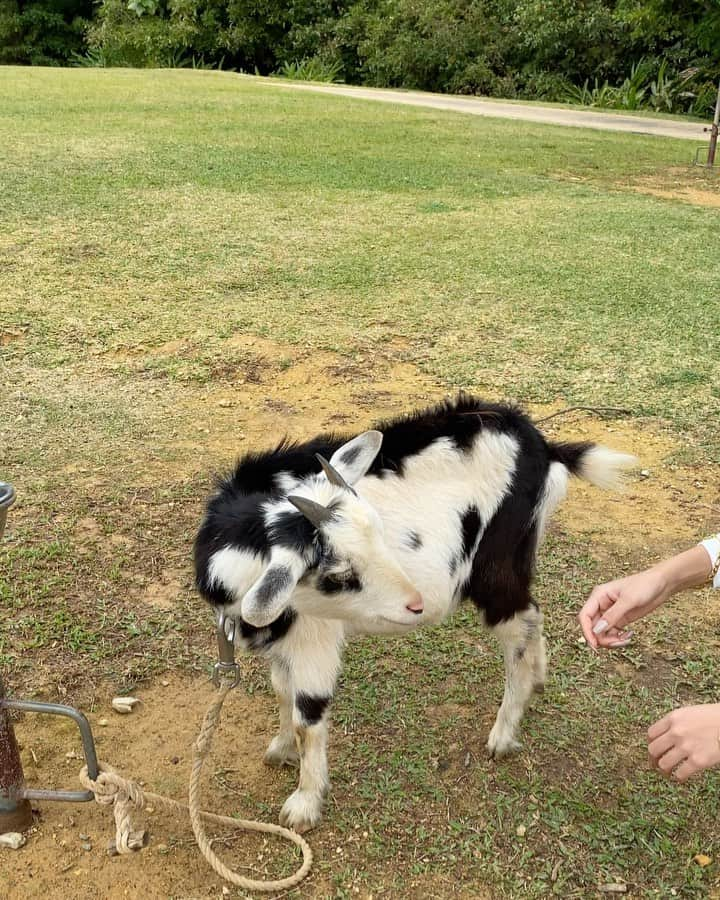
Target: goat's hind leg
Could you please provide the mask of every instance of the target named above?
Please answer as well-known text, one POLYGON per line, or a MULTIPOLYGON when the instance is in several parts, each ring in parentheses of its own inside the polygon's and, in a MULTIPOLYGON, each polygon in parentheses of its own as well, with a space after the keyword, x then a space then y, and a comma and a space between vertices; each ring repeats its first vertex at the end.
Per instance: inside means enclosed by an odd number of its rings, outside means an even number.
POLYGON ((492 628, 503 649, 506 679, 503 700, 487 742, 488 750, 492 758, 500 758, 518 751, 522 747, 517 738, 518 729, 528 702, 533 693, 542 691, 544 685, 546 668, 545 642, 542 632, 542 613, 534 604, 516 614, 492 628))

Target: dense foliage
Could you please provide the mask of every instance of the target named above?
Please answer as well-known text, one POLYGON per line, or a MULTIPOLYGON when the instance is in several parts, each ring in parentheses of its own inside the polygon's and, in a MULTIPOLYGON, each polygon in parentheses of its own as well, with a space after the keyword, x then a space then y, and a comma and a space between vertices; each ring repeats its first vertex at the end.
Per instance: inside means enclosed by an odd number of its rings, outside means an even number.
POLYGON ((629 109, 641 107, 706 114, 710 110, 720 69, 720 2, 713 0, 373 0, 101 0, 90 26, 85 28, 92 11, 89 0, 0 0, 0 60, 4 62, 66 63, 86 40, 82 62, 93 65, 224 67, 264 74, 441 91, 564 100, 629 109))
POLYGON ((0 64, 16 63, 38 65, 66 64, 77 54, 86 50, 86 31, 93 13, 93 0, 35 0, 29 3, 18 0, 0 0, 0 64))

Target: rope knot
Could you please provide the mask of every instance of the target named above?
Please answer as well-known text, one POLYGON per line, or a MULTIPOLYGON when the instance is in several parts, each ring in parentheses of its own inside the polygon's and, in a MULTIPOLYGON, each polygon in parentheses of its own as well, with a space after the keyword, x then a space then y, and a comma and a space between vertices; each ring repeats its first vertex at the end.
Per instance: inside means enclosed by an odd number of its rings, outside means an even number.
POLYGON ((90 779, 86 765, 81 771, 79 777, 82 785, 93 793, 96 801, 102 805, 112 805, 116 824, 116 840, 110 849, 120 853, 126 853, 143 848, 147 832, 143 830, 133 830, 130 816, 133 808, 141 809, 145 802, 143 791, 137 783, 123 777, 109 765, 99 762, 98 767, 99 773, 97 779, 90 779))

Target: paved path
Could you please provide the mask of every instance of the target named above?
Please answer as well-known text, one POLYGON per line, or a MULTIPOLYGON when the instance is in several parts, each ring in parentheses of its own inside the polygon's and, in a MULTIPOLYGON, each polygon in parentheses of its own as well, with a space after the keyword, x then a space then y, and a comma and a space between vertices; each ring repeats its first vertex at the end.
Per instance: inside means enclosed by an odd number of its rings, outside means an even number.
POLYGON ((413 91, 379 89, 340 85, 323 85, 285 81, 281 79, 256 79, 273 86, 294 90, 312 91, 368 100, 446 110, 476 115, 514 119, 537 123, 550 124, 677 138, 705 142, 709 139, 701 123, 650 118, 568 108, 559 108, 529 104, 521 104, 493 101, 472 97, 426 93, 413 91))

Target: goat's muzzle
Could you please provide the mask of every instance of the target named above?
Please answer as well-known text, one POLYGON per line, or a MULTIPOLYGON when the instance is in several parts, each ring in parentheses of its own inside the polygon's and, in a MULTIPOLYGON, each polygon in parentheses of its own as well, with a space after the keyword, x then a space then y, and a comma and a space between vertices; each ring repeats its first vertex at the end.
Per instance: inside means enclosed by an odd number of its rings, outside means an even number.
POLYGON ((422 613, 424 609, 424 605, 422 596, 419 592, 415 592, 415 594, 410 603, 405 606, 408 611, 418 615, 422 613))

